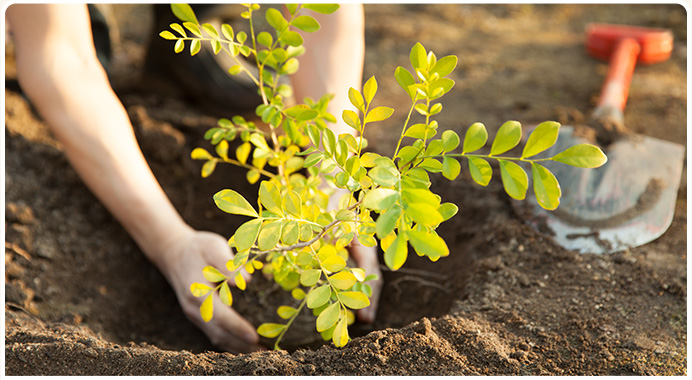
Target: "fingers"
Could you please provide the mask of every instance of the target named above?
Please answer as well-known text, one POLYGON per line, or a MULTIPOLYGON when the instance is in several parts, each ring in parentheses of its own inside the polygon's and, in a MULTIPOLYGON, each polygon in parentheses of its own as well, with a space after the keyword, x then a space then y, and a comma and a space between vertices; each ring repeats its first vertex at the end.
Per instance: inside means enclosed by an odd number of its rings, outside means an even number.
MULTIPOLYGON (((216 268, 223 271, 226 267, 226 263, 234 258, 234 254, 228 244, 227 240, 218 234, 206 232, 200 232, 199 249, 203 254, 208 265, 214 266, 216 268)), ((251 280, 251 276, 245 269, 241 269, 240 273, 248 284, 251 280)), ((235 286, 235 281, 229 281, 229 285, 235 286)))
POLYGON ((378 276, 378 279, 368 283, 372 290, 372 294, 370 298, 371 304, 366 308, 358 310, 356 314, 360 320, 366 323, 372 323, 375 319, 383 282, 382 278, 382 274, 379 268, 379 263, 377 257, 377 252, 375 247, 365 247, 354 241, 349 248, 350 253, 357 265, 365 270, 367 274, 374 274, 378 276))
POLYGON ((218 297, 214 294, 214 310, 213 317, 210 321, 206 322, 201 318, 199 311, 199 304, 201 304, 201 299, 188 299, 183 307, 186 316, 192 322, 206 335, 212 344, 220 349, 236 354, 241 353, 246 353, 264 349, 259 343, 259 337, 254 328, 248 321, 243 318, 234 310, 223 304, 218 297))
POLYGON ((231 352, 246 353, 263 349, 259 344, 259 337, 252 325, 233 309, 224 305, 217 299, 214 300, 215 311, 213 319, 208 324, 212 323, 220 327, 221 333, 213 337, 209 337, 214 345, 231 352))

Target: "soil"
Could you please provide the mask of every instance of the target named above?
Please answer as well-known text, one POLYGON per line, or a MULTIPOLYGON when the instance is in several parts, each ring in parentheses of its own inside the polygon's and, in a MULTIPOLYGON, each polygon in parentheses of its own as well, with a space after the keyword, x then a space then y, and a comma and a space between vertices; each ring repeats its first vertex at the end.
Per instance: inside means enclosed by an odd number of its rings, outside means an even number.
MULTIPOLYGON (((466 172, 454 183, 434 175, 434 190, 460 207, 458 215, 438 229, 450 246, 451 255, 435 263, 413 256, 399 273, 387 272, 377 322, 354 327, 355 338, 342 350, 329 345, 285 351, 263 351, 239 356, 217 351, 185 317, 163 276, 144 257, 132 240, 81 182, 64 157, 60 146, 19 91, 10 44, 6 58, 5 121, 5 375, 662 375, 687 375, 687 180, 683 175, 672 225, 663 236, 652 243, 608 255, 580 254, 560 248, 547 233, 531 229, 513 209, 497 174, 486 189, 474 184, 466 172)), ((591 59, 584 51, 584 26, 592 21, 672 28, 676 43, 669 61, 636 68, 626 114, 626 125, 636 133, 679 143, 686 143, 687 15, 681 5, 460 5, 366 4, 366 78, 376 74, 379 84, 378 102, 398 108, 392 120, 366 131, 373 150, 385 154, 393 151, 406 111, 407 97, 396 84, 393 73, 397 65, 407 66, 409 50, 417 40, 440 56, 459 55, 455 89, 443 99, 444 109, 439 119, 441 127, 462 133, 475 121, 483 122, 493 133, 502 122, 513 118, 528 126, 548 119, 570 124, 586 121, 597 97, 608 64, 591 59)), ((200 163, 188 158, 193 147, 206 146, 201 136, 221 116, 200 107, 172 87, 164 89, 142 73, 150 14, 146 5, 118 5, 113 9, 121 28, 111 71, 112 84, 130 114, 145 156, 175 206, 191 225, 227 236, 241 223, 216 209, 210 196, 220 189, 237 185, 238 170, 222 166, 210 179, 199 178, 200 163)), ((266 320, 271 294, 235 296, 238 309, 256 325, 266 320)))

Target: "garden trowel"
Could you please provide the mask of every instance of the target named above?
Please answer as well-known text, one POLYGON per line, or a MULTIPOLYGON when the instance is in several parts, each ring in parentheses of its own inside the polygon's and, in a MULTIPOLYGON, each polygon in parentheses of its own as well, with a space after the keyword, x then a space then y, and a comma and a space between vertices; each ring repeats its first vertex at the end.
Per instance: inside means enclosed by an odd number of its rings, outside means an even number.
POLYGON ((672 33, 668 30, 615 25, 594 24, 587 26, 587 49, 590 55, 602 59, 609 59, 609 70, 597 106, 593 113, 593 128, 574 126, 562 127, 556 145, 545 153, 545 157, 550 157, 574 145, 582 143, 595 143, 592 132, 596 131, 597 140, 609 159, 605 165, 596 169, 582 169, 547 161, 545 166, 555 174, 562 188, 561 205, 554 211, 546 211, 537 205, 533 192, 529 192, 527 205, 533 208, 529 221, 535 228, 554 234, 554 239, 563 247, 585 253, 610 253, 650 242, 662 235, 672 222, 683 163, 685 146, 631 133, 624 125, 623 114, 628 94, 630 81, 636 62, 653 63, 665 61, 671 55, 673 40, 672 33))

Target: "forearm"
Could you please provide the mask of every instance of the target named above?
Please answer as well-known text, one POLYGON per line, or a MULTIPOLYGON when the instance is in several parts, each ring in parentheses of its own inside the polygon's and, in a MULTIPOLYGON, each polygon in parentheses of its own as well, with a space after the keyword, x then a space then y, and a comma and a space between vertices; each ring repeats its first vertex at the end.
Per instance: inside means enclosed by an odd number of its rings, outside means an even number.
POLYGON ((330 103, 329 111, 337 118, 338 122, 332 129, 336 134, 345 133, 355 134, 355 130, 347 126, 341 119, 341 114, 344 109, 354 109, 348 98, 348 88, 353 87, 359 90, 362 84, 362 76, 365 46, 364 37, 364 19, 363 8, 361 4, 342 4, 340 10, 330 15, 310 14, 321 23, 321 29, 315 33, 303 33, 306 54, 300 57, 300 69, 292 78, 295 90, 296 98, 300 100, 307 96, 317 99, 328 92, 335 96, 330 103))
MULTIPOLYGON (((53 87, 54 92, 47 91, 34 102, 37 108, 64 147, 65 154, 83 181, 124 227, 148 257, 157 264, 161 264, 162 248, 168 240, 183 232, 188 228, 168 199, 150 170, 139 148, 126 112, 108 86, 99 83, 99 79, 92 79, 79 86, 58 85, 53 87), (62 104, 53 100, 60 99, 62 104)), ((61 81, 69 81, 69 75, 63 76, 61 81)))
POLYGON ((168 199, 151 172, 138 146, 127 114, 110 87, 105 73, 99 64, 91 44, 86 10, 75 6, 41 6, 13 5, 8 12, 17 44, 17 64, 20 84, 36 108, 64 147, 65 154, 84 182, 132 236, 148 257, 157 264, 161 264, 166 242, 177 234, 189 230, 168 199), (52 25, 53 30, 44 25, 52 25))

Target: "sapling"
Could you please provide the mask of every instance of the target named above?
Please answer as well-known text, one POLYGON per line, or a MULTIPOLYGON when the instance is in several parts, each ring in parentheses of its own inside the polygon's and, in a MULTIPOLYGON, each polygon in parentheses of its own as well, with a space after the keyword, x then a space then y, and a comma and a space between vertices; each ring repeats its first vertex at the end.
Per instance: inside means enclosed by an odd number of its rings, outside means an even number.
POLYGON ((314 33, 321 25, 304 10, 327 14, 337 11, 339 5, 321 4, 285 5, 286 13, 269 7, 263 15, 271 31, 256 31, 252 19, 261 6, 247 3, 241 16, 249 21, 250 33, 235 30, 228 24, 222 24, 220 31, 208 23, 200 24, 188 5, 172 5, 173 12, 183 21, 160 33, 160 37, 175 41, 174 52, 184 51, 187 42, 192 56, 199 52, 203 43, 209 43, 215 54, 229 54, 237 63, 228 69, 233 75, 247 75, 257 86, 263 102, 254 110, 266 129, 240 116, 221 120, 204 135, 215 148, 216 156, 201 147, 192 150, 192 159, 203 160, 202 177, 210 176, 218 163, 230 163, 247 169, 247 181, 259 184, 256 208, 238 192, 225 188, 214 195, 215 204, 225 212, 250 218, 228 240, 237 253, 223 268, 205 267, 202 276, 212 284, 193 283, 190 290, 195 297, 205 297, 199 311, 206 322, 213 317, 212 297, 215 292, 229 308, 233 298, 229 282, 242 291, 247 287, 240 270, 263 272, 294 297, 295 304, 278 306, 277 313, 284 323, 262 323, 257 330, 261 336, 275 339, 274 349, 302 309, 309 308, 316 317, 316 330, 340 348, 350 341, 348 327, 355 319, 353 311, 369 306, 372 293, 368 282, 376 278, 360 268, 349 266, 347 247, 355 239, 365 246, 381 245, 386 266, 396 272, 406 261, 410 251, 435 261, 449 254, 448 246, 436 232, 439 225, 455 215, 459 208, 431 191, 430 173, 440 173, 449 180, 457 179, 462 169, 460 159, 465 158, 472 180, 485 187, 494 174, 489 160, 497 161, 504 190, 514 199, 523 200, 529 188, 529 176, 522 165, 529 166, 538 204, 551 211, 559 206, 561 191, 557 178, 541 164, 548 160, 585 168, 600 167, 608 159, 598 147, 586 144, 573 146, 552 157, 535 158, 556 143, 560 125, 552 120, 539 124, 529 136, 519 157, 505 155, 522 140, 522 127, 518 121, 508 121, 500 127, 487 153, 480 153, 488 141, 488 132, 482 123, 471 124, 462 140, 452 129, 441 132, 435 117, 443 110, 440 100, 456 84, 450 77, 458 63, 455 55, 439 57, 417 42, 410 51, 411 70, 398 66, 393 76, 412 101, 392 156, 365 151, 367 142, 363 135, 366 128, 392 117, 393 108, 373 105, 379 87, 374 76, 368 79, 361 89, 350 88, 347 95, 354 109, 342 110, 341 119, 359 134, 336 134, 327 126, 337 120, 327 109, 332 95, 326 94, 318 100, 307 98, 297 105, 285 106, 286 100, 292 96, 292 87, 279 79, 294 74, 299 68, 298 57, 305 52, 301 32, 314 33), (327 209, 329 195, 337 188, 344 193, 336 210, 327 209), (240 140, 234 151, 229 151, 229 141, 240 140), (247 69, 250 61, 256 70, 247 69))

